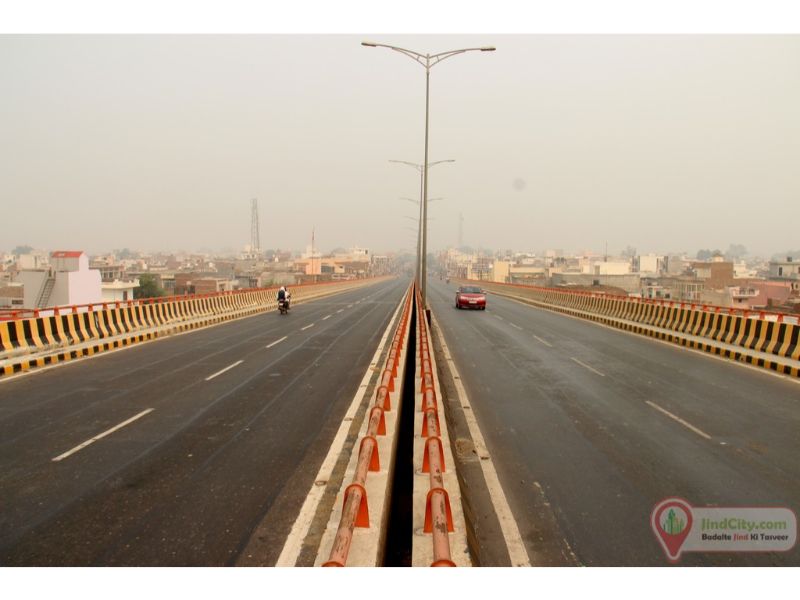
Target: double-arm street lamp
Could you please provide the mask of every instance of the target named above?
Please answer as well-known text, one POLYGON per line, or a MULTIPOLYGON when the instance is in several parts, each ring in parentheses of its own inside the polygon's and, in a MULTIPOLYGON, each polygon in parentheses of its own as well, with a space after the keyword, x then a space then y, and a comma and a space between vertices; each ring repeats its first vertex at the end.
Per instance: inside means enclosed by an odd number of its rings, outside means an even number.
MULTIPOLYGON (((420 175, 420 196, 419 200, 415 200, 408 198, 405 199, 419 204, 419 234, 417 246, 417 267, 415 270, 415 277, 418 286, 422 286, 422 273, 424 273, 424 256, 422 248, 423 230, 423 223, 427 223, 427 210, 423 216, 423 208, 426 189, 424 186, 424 176, 425 170, 423 165, 407 161, 390 159, 389 162, 407 165, 419 171, 420 175)), ((454 158, 427 163, 429 168, 438 164, 455 162, 454 158)), ((437 199, 428 199, 429 203, 437 199)))
POLYGON ((428 165, 429 99, 429 87, 430 71, 433 66, 450 57, 472 51, 494 51, 495 47, 491 46, 461 49, 448 51, 435 54, 424 54, 394 46, 370 42, 362 42, 362 45, 369 47, 380 47, 390 49, 405 55, 424 67, 426 74, 425 125, 425 137, 423 171, 423 179, 424 183, 422 209, 422 243, 421 247, 422 255, 422 264, 420 276, 420 288, 422 304, 426 307, 426 286, 427 218, 428 165))
MULTIPOLYGON (((415 199, 407 197, 400 197, 401 200, 405 200, 416 204, 419 210, 419 218, 415 219, 418 223, 418 232, 416 248, 417 256, 416 256, 415 279, 419 286, 420 278, 421 248, 422 213, 422 198, 419 199, 415 199)), ((434 198, 429 198, 427 202, 432 202, 445 199, 441 197, 434 198)), ((443 163, 447 161, 439 161, 443 163)))

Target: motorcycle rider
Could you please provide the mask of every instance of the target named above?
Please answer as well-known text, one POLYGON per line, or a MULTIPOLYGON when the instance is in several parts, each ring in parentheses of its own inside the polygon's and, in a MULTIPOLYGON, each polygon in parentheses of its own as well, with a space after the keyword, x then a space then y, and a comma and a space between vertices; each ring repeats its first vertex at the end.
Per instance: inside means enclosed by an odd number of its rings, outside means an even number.
POLYGON ((290 306, 290 301, 291 295, 288 291, 285 286, 281 286, 277 294, 277 298, 279 302, 282 300, 285 302, 286 309, 288 310, 290 306))

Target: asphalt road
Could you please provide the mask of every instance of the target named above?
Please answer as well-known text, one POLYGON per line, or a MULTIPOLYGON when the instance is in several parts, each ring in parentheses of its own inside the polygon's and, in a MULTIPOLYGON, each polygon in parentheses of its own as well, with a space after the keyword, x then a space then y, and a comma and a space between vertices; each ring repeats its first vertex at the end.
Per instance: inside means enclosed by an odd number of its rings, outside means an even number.
POLYGON ((0 565, 233 565, 255 529, 267 516, 275 522, 268 529, 274 539, 262 564, 273 564, 383 333, 409 282, 397 279, 292 307, 290 314, 282 317, 276 311, 125 349, 0 383, 0 565), (85 447, 81 444, 109 432, 85 447))
MULTIPOLYGON (((427 298, 443 330, 530 555, 543 564, 626 565, 662 565, 667 562, 648 524, 651 510, 658 501, 671 496, 682 497, 694 505, 780 505, 800 511, 800 385, 792 381, 642 337, 599 326, 489 294, 486 311, 466 311, 454 309, 455 287, 431 278, 427 298)), ((682 565, 800 565, 800 547, 786 553, 750 554, 683 554, 682 565)))

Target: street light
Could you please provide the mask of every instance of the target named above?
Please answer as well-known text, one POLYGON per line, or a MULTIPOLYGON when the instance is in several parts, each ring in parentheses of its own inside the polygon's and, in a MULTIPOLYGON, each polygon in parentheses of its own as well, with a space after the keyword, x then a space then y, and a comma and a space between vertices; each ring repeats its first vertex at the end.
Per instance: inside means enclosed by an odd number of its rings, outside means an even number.
POLYGON ((423 173, 424 186, 422 207, 422 241, 421 245, 422 261, 420 284, 421 299, 424 308, 426 304, 426 262, 427 240, 427 215, 428 165, 429 99, 429 87, 430 71, 433 66, 446 59, 456 55, 472 51, 488 52, 496 49, 492 46, 460 49, 443 52, 434 55, 421 53, 390 45, 363 41, 362 45, 368 47, 381 47, 390 49, 400 53, 410 58, 424 67, 426 72, 425 128, 424 168, 423 173))
MULTIPOLYGON (((417 267, 415 270, 415 277, 417 281, 417 286, 421 285, 420 271, 424 268, 422 249, 423 228, 422 226, 423 220, 423 204, 424 194, 427 188, 423 186, 423 178, 424 170, 423 165, 407 161, 389 159, 389 162, 407 165, 419 171, 420 175, 420 196, 419 200, 415 200, 408 198, 404 199, 415 202, 419 205, 420 217, 420 233, 417 245, 417 267)), ((428 163, 428 168, 443 163, 451 163, 456 161, 453 159, 447 159, 443 160, 428 163)), ((428 202, 441 199, 440 197, 435 199, 428 199, 428 202)))

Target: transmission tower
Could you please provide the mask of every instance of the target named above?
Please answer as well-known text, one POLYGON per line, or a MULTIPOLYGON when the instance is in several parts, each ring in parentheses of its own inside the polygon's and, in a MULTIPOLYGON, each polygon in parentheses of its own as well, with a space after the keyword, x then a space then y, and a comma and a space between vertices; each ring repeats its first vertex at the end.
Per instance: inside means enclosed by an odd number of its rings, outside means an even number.
POLYGON ((255 255, 260 255, 261 251, 260 244, 259 225, 258 206, 258 202, 256 198, 251 199, 251 247, 250 252, 255 255))

